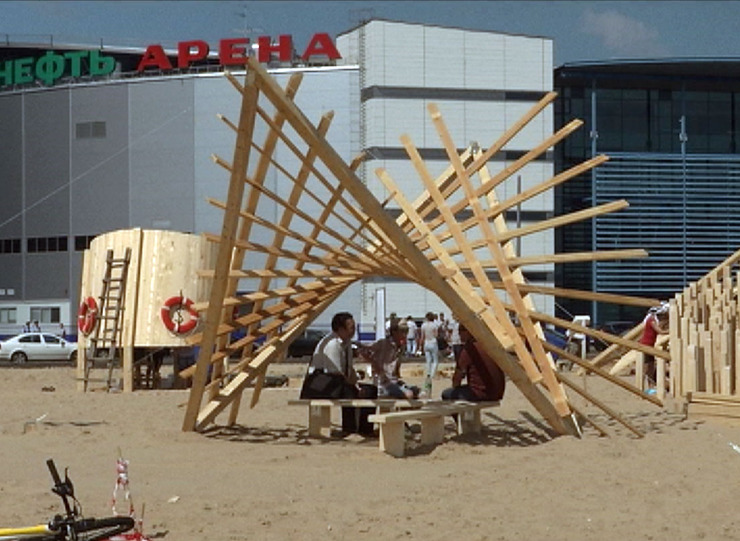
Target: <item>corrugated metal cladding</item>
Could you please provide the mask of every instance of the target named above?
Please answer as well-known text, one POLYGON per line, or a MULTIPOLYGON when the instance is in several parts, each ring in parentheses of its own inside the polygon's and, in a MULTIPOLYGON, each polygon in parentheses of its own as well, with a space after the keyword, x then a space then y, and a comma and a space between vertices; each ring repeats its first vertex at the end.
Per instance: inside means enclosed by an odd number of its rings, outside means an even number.
MULTIPOLYGON (((137 227, 191 232, 220 232, 222 215, 205 201, 207 197, 224 200, 229 176, 209 159, 212 153, 232 161, 234 134, 215 116, 220 113, 233 120, 238 116, 239 98, 232 86, 220 74, 196 74, 101 81, 0 93, 0 156, 3 196, 0 200, 0 242, 16 239, 23 250, 0 255, 0 307, 51 299, 77 307, 81 251, 85 238, 116 229, 137 227), (66 249, 33 251, 27 250, 31 238, 66 238, 66 249)), ((439 174, 448 163, 425 106, 433 101, 439 105, 457 146, 462 149, 474 141, 486 148, 552 86, 552 43, 549 39, 378 21, 373 21, 336 39, 345 64, 335 67, 306 69, 296 101, 315 124, 327 110, 336 112, 327 138, 347 162, 365 148, 373 157, 359 173, 380 200, 387 196, 373 172, 376 167, 385 167, 409 196, 415 196, 422 186, 405 158, 398 137, 407 132, 426 157, 432 174, 439 174)), ((327 329, 333 311, 340 309, 355 312, 364 332, 373 332, 375 290, 384 280, 369 280, 350 289, 316 324, 327 329)), ((492 163, 493 174, 552 133, 553 119, 549 109, 518 135, 492 163)), ((388 311, 446 312, 440 300, 409 283, 389 288, 388 311)), ((522 170, 519 178, 501 187, 505 198, 553 176, 552 158, 549 153, 522 170)), ((547 194, 524 204, 521 215, 536 221, 552 214, 552 197, 547 194)), ((528 236, 522 247, 522 254, 552 252, 551 234, 528 236)), ((533 270, 536 282, 552 284, 552 265, 545 265, 533 270)), ((289 189, 274 170, 267 183, 282 196, 289 189)), ((283 149, 277 159, 292 170, 297 160, 283 149)), ((291 70, 274 72, 281 86, 287 82, 291 70)), ((539 298, 538 307, 551 311, 539 298)))

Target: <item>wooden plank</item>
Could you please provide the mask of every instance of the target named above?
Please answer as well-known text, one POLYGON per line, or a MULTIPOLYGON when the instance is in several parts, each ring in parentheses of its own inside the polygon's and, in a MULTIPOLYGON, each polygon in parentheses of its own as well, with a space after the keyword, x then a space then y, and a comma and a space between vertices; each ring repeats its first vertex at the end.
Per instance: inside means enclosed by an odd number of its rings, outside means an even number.
POLYGON ((561 215, 512 230, 505 234, 502 234, 499 238, 500 242, 555 228, 581 221, 627 208, 630 204, 625 200, 617 200, 590 208, 561 215))
POLYGON ((403 423, 407 421, 459 414, 469 411, 498 407, 501 403, 497 401, 471 402, 465 401, 442 401, 425 405, 419 409, 411 409, 378 414, 372 414, 367 418, 371 422, 381 424, 403 423))
POLYGON ((687 395, 688 400, 691 402, 696 402, 709 401, 718 402, 740 406, 740 396, 736 395, 730 395, 696 391, 687 395))
MULTIPOLYGON (((463 156, 463 161, 466 165, 466 171, 468 175, 473 175, 478 171, 498 152, 510 141, 530 122, 555 100, 557 94, 554 92, 548 92, 521 117, 513 124, 468 166, 466 162, 472 153, 463 156)), ((431 211, 437 209, 427 192, 423 192, 412 206, 421 218, 425 218, 431 211)), ((445 190, 446 185, 456 178, 454 169, 450 166, 437 184, 438 188, 448 197, 458 187, 454 185, 451 191, 445 190)), ((399 217, 398 224, 408 233, 412 226, 408 218, 399 217)), ((429 228, 433 231, 444 222, 438 220, 436 225, 431 223, 429 228)), ((453 213, 463 209, 462 205, 458 208, 453 208, 453 213)), ((485 195, 489 192, 483 192, 481 196, 485 195)))
POLYGON ((211 353, 216 343, 216 333, 221 317, 222 303, 229 284, 228 274, 230 269, 239 221, 239 209, 244 191, 244 182, 249 162, 249 144, 255 124, 254 112, 258 98, 258 92, 255 84, 256 74, 251 70, 246 73, 244 97, 245 102, 240 110, 239 127, 234 151, 233 170, 228 187, 227 206, 224 218, 215 269, 215 275, 210 296, 203 339, 197 361, 188 403, 182 427, 183 431, 191 431, 195 429, 207 376, 211 353))
MULTIPOLYGON (((507 210, 559 185, 576 176, 580 175, 601 164, 608 161, 608 157, 604 155, 600 155, 586 161, 556 175, 549 180, 526 190, 510 198, 499 204, 492 205, 486 212, 488 218, 493 219, 501 215, 507 210)), ((460 223, 462 230, 466 231, 477 225, 476 219, 472 217, 460 223)), ((449 233, 445 233, 441 235, 440 240, 445 240, 450 237, 449 233)), ((469 175, 472 175, 471 166, 467 170, 469 175)), ((490 190, 485 194, 480 195, 490 195, 494 191, 490 190)), ((482 169, 482 166, 478 166, 478 170, 482 169)), ((453 211, 458 212, 454 207, 453 211)))
POLYGON ((679 304, 676 298, 670 300, 669 311, 669 349, 671 353, 671 368, 670 372, 671 390, 672 396, 681 396, 683 393, 683 372, 682 368, 683 364, 683 347, 680 332, 680 327, 679 304))
MULTIPOLYGON (((523 283, 518 283, 517 286, 520 291, 524 293, 539 293, 545 295, 609 303, 625 305, 638 306, 648 308, 659 305, 660 301, 656 299, 647 298, 624 295, 554 287, 523 283)), ((492 285, 499 290, 504 288, 503 282, 499 281, 491 281, 492 285)))
MULTIPOLYGON (((605 350, 592 359, 590 360, 590 364, 596 367, 601 366, 621 355, 628 347, 623 344, 611 343, 611 345, 605 350)), ((633 341, 642 335, 644 328, 644 322, 642 322, 620 336, 626 340, 633 341)))
MULTIPOLYGON (((535 328, 527 314, 530 310, 525 304, 519 291, 516 287, 516 282, 506 262, 506 256, 501 244, 506 237, 506 233, 496 234, 488 220, 484 216, 483 207, 466 173, 451 137, 437 105, 431 102, 427 107, 449 158, 456 170, 458 179, 468 200, 468 206, 479 221, 480 231, 488 242, 489 249, 494 259, 496 268, 519 315, 519 323, 525 334, 529 348, 516 338, 518 334, 508 317, 504 320, 499 316, 499 321, 506 328, 508 323, 512 327, 511 332, 520 362, 530 358, 530 352, 540 370, 544 382, 552 396, 556 411, 563 418, 571 414, 564 391, 554 375, 552 360, 547 357, 535 328)), ((465 236, 459 228, 453 214, 444 205, 444 201, 438 201, 440 213, 459 247, 464 250, 465 258, 478 282, 489 305, 503 308, 495 291, 486 280, 487 276, 476 254, 470 249, 465 236)), ((434 187, 425 182, 428 191, 435 197, 434 187)))
MULTIPOLYGON (((498 173, 489 179, 489 181, 477 188, 475 194, 476 198, 484 197, 492 190, 502 182, 513 175, 553 146, 564 139, 582 126, 583 122, 581 120, 575 119, 564 126, 554 134, 548 137, 541 143, 529 151, 498 173)), ((450 209, 453 214, 458 212, 466 207, 467 203, 464 198, 463 200, 452 205, 450 209)), ((437 218, 429 222, 430 229, 434 231, 437 227, 443 223, 442 218, 437 218)), ((479 158, 469 169, 473 170, 471 174, 480 168, 486 163, 483 161, 478 165, 479 158), (477 168, 473 166, 477 164, 477 168)), ((442 234, 439 240, 446 240, 442 234)), ((489 149, 482 154, 485 155, 492 149, 489 149)), ((469 177, 469 175, 466 168, 465 174, 469 177)))
MULTIPOLYGON (((506 332, 504 326, 509 317, 501 312, 493 313, 476 292, 467 277, 460 269, 456 261, 449 256, 443 246, 432 236, 425 222, 416 213, 392 179, 384 170, 379 170, 375 173, 388 190, 396 192, 396 202, 412 221, 417 230, 429 236, 432 249, 439 257, 443 264, 454 272, 450 280, 465 298, 468 299, 468 304, 483 320, 502 346, 507 350, 512 347, 512 335, 506 332)), ((408 138, 402 137, 402 141, 412 161, 424 180, 428 191, 433 182, 428 175, 420 157, 408 138)), ((535 366, 531 363, 524 367, 527 376, 532 380, 538 379, 539 375, 535 366)), ((438 189, 433 189, 435 196, 439 201, 440 195, 438 189)))
POLYGON ((555 254, 548 254, 536 256, 516 257, 507 258, 507 264, 513 267, 517 267, 550 263, 561 264, 577 262, 594 261, 605 261, 649 257, 647 251, 642 249, 632 249, 628 250, 610 250, 590 252, 578 252, 555 254))
POLYGON ((570 408, 583 420, 589 424, 595 429, 599 432, 600 436, 604 437, 608 437, 609 433, 600 425, 592 419, 581 410, 570 403, 570 408))
POLYGON ((538 312, 531 312, 530 316, 534 319, 548 323, 554 324, 555 326, 562 327, 610 342, 625 346, 625 347, 670 360, 670 353, 664 350, 649 346, 601 331, 579 325, 575 323, 551 316, 538 312))
POLYGON ((421 445, 436 445, 443 442, 444 438, 444 417, 440 416, 433 416, 435 417, 421 418, 421 445))
POLYGON ((643 433, 629 423, 611 408, 583 389, 574 384, 572 381, 561 373, 557 373, 557 377, 570 388, 604 411, 608 415, 621 424, 640 438, 644 437, 643 433))
MULTIPOLYGON (((522 288, 526 281, 523 272, 518 267, 511 270, 513 281, 522 295, 522 300, 525 307, 529 310, 535 310, 536 306, 529 291, 522 288)), ((493 220, 493 226, 497 235, 508 230, 508 226, 503 215, 499 214, 493 220)), ((502 243, 503 252, 507 259, 514 257, 517 253, 512 242, 502 243)), ((483 166, 479 171, 479 177, 482 184, 485 184, 490 178, 490 173, 487 167, 483 166)), ((496 192, 492 190, 486 196, 486 200, 490 208, 498 203, 496 192)), ((546 338, 539 322, 534 322, 535 333, 540 341, 546 342, 546 338)), ((547 363, 554 367, 554 361, 548 351, 547 354, 547 363)), ((505 290, 505 285, 501 281, 501 288, 505 290)), ((495 288, 497 287, 492 281, 491 285, 495 288)))
POLYGON ((688 406, 688 417, 691 419, 695 415, 708 415, 716 417, 723 417, 740 419, 740 407, 729 405, 723 405, 709 404, 694 402, 690 402, 688 406))
POLYGON ((591 372, 642 399, 662 407, 663 402, 656 397, 643 393, 641 389, 628 383, 622 379, 592 364, 587 360, 581 358, 580 356, 574 355, 552 344, 546 342, 543 344, 545 348, 583 368, 585 372, 591 372))
MULTIPOLYGON (((524 343, 517 334, 514 326, 505 310, 501 304, 494 289, 487 280, 486 271, 477 262, 476 254, 470 249, 466 239, 457 226, 455 218, 449 210, 444 198, 435 185, 415 147, 407 136, 402 136, 402 141, 424 184, 427 191, 435 202, 456 243, 462 250, 464 257, 473 267, 473 274, 481 288, 486 302, 493 310, 496 318, 494 327, 500 342, 508 341, 513 344, 514 349, 520 361, 531 381, 535 383, 541 380, 542 376, 538 370, 533 359, 524 343)), ((430 245, 439 256, 441 261, 448 267, 458 266, 437 241, 430 238, 430 245)), ((458 270, 457 281, 461 286, 469 289, 467 296, 471 298, 477 297, 465 276, 458 270)), ((458 158, 453 163, 460 181, 462 165, 458 158)), ((419 223, 418 228, 424 227, 423 223, 419 223)))

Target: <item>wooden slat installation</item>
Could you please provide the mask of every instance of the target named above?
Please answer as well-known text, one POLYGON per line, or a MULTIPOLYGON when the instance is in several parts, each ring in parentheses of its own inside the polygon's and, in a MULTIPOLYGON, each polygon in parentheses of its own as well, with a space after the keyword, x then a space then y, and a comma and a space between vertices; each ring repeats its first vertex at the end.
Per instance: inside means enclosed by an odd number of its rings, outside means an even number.
MULTIPOLYGON (((619 201, 516 229, 507 229, 503 212, 603 163, 607 158, 598 156, 500 203, 495 189, 582 125, 575 120, 502 169, 489 174, 488 162, 554 100, 551 92, 486 149, 471 148, 459 153, 435 103, 428 110, 451 165, 437 178, 433 178, 408 135, 400 137, 419 179, 419 195, 409 199, 386 170, 375 171, 388 191, 380 202, 354 172, 363 159, 360 155, 349 166, 325 140, 333 115, 326 112, 315 127, 293 101, 301 78, 294 76, 283 90, 262 67, 250 57, 244 84, 227 74, 242 101, 238 123, 222 117, 225 126, 236 134, 235 150, 231 163, 217 156, 213 160, 230 174, 226 200, 210 202, 225 213, 222 232, 205 236, 219 248, 214 268, 202 268, 198 276, 212 284, 208 302, 195 305, 205 315, 206 325, 189 340, 200 347, 183 430, 203 430, 229 407, 229 424, 235 424, 244 388, 255 382, 251 406, 257 402, 268 365, 283 357, 288 344, 352 284, 366 277, 381 276, 411 280, 434 292, 487 350, 496 363, 558 434, 581 434, 551 357, 543 345, 542 320, 520 269, 522 265, 558 261, 578 261, 645 256, 642 250, 517 257, 511 240, 625 208, 628 202, 619 201), (386 210, 391 204, 401 212, 394 220, 386 210), (254 133, 266 134, 263 142, 254 141, 254 133), (490 280, 491 272, 501 277, 499 283, 490 280), (489 260, 478 257, 484 249, 489 260), (458 223, 458 213, 467 217, 458 223)), ((558 295, 566 290, 533 287, 537 294, 558 295)), ((605 295, 605 303, 622 297, 605 295)), ((629 298, 630 303, 650 302, 629 298)))
MULTIPOLYGON (((670 321, 670 348, 672 352, 670 368, 670 393, 676 397, 690 397, 691 401, 707 397, 737 397, 740 390, 740 321, 738 317, 738 288, 740 284, 740 251, 737 251, 699 280, 689 284, 671 300, 670 321)), ((717 400, 695 405, 693 411, 701 410, 708 414, 714 408, 720 417, 727 408, 717 400)))

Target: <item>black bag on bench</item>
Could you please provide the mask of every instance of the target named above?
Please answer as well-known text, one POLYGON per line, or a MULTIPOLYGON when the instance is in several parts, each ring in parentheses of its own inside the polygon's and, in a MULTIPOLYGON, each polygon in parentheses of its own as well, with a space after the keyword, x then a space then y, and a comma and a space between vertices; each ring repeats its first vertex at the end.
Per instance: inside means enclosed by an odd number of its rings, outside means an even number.
POLYGON ((329 373, 317 368, 313 372, 306 374, 300 394, 300 399, 325 398, 334 399, 347 398, 345 389, 346 385, 345 378, 340 374, 329 373))

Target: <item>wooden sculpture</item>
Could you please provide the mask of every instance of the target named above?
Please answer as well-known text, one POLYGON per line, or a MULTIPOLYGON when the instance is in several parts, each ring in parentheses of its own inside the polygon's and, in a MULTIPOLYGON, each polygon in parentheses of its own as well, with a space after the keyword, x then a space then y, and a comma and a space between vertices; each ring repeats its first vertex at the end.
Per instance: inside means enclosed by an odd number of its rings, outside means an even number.
MULTIPOLYGON (((636 433, 640 433, 601 402, 556 371, 550 352, 569 355, 545 342, 541 323, 549 323, 653 353, 653 349, 538 312, 530 294, 537 293, 645 306, 657 304, 655 300, 527 285, 520 267, 533 264, 647 256, 643 249, 517 257, 511 241, 525 235, 626 208, 627 201, 618 201, 509 231, 503 218, 505 211, 603 163, 608 157, 597 156, 507 200, 499 201, 494 188, 582 125, 576 119, 501 171, 490 172, 486 163, 556 98, 549 93, 487 149, 469 148, 460 154, 435 103, 427 108, 451 164, 439 178, 433 178, 409 136, 400 138, 420 179, 420 195, 412 200, 400 191, 389 170, 375 171, 391 195, 379 202, 355 173, 362 156, 347 164, 325 139, 333 115, 327 112, 315 127, 293 102, 302 76, 296 72, 283 90, 256 60, 249 58, 244 85, 227 72, 242 101, 239 122, 224 121, 237 134, 232 162, 215 156, 214 160, 231 174, 226 202, 211 201, 224 212, 222 232, 208 238, 219 246, 215 266, 199 274, 211 283, 209 302, 196 304, 206 323, 189 341, 201 347, 197 362, 190 370, 193 381, 182 430, 203 430, 229 406, 229 425, 236 422, 241 396, 247 385, 253 384, 252 405, 257 402, 268 364, 283 357, 289 343, 351 284, 372 275, 410 280, 436 293, 484 347, 557 434, 581 433, 563 384, 574 389, 636 433), (293 186, 281 195, 268 187, 264 179, 272 168, 293 186), (279 218, 260 215, 261 200, 268 200, 282 212, 279 218), (287 151, 298 168, 292 171, 274 157, 287 151), (237 295, 239 280, 253 284, 251 293, 237 295), (391 201, 401 212, 395 220, 386 210, 391 201), (245 336, 232 341, 229 333, 242 328, 245 336), (270 235, 271 243, 258 242, 256 232, 270 235), (253 134, 267 132, 260 145, 253 134)), ((638 391, 596 367, 591 370, 632 391, 638 391)))
POLYGON ((740 285, 740 251, 737 251, 699 280, 689 284, 671 300, 670 323, 670 348, 673 353, 670 371, 670 393, 673 397, 687 400, 689 416, 695 418, 708 418, 726 420, 736 423, 740 420, 740 334, 740 319, 738 311, 738 293, 740 285))

